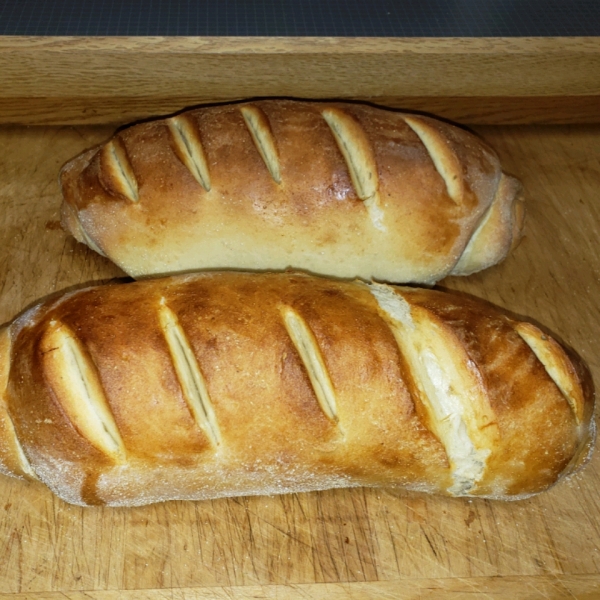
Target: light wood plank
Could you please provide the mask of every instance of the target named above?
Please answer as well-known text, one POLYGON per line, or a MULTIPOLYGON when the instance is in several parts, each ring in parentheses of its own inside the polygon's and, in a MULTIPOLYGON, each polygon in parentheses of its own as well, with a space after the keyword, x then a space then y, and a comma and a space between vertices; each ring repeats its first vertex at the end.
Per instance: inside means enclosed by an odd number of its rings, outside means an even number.
MULTIPOLYGON (((600 460, 597 452, 586 470, 537 498, 514 503, 446 499, 386 490, 339 490, 310 494, 169 503, 131 509, 82 508, 65 505, 38 484, 0 478, 0 591, 15 598, 96 598, 106 600, 114 598, 297 597, 373 597, 432 598, 442 589, 457 599, 473 589, 498 598, 572 597, 591 598, 597 593, 600 568, 600 460)), ((578 350, 591 367, 595 380, 600 382, 600 255, 598 245, 600 222, 600 127, 482 127, 477 129, 499 152, 506 169, 523 180, 527 194, 528 218, 524 241, 504 263, 475 276, 445 280, 444 285, 480 296, 542 322, 578 350)), ((116 267, 68 237, 58 226, 60 196, 57 180, 58 168, 73 155, 109 137, 113 127, 0 127, 0 321, 7 321, 27 305, 52 292, 96 280, 102 281, 124 276, 116 267)))
POLYGON ((0 594, 0 599, 23 600, 230 600, 260 599, 265 600, 305 600, 309 598, 333 600, 419 600, 434 600, 442 597, 446 600, 461 600, 467 597, 483 597, 487 599, 536 600, 540 598, 551 598, 555 600, 595 600, 600 593, 600 578, 596 575, 587 575, 560 577, 548 575, 535 577, 516 577, 500 578, 494 577, 443 579, 419 579, 403 582, 381 582, 318 584, 298 584, 263 586, 194 588, 117 590, 97 591, 70 591, 17 594, 0 594))
MULTIPOLYGON (((600 38, 145 38, 58 38, 0 37, 0 71, 4 79, 0 91, 0 123, 94 123, 145 117, 204 102, 260 96, 288 96, 317 98, 406 99, 404 104, 411 109, 410 99, 427 98, 422 110, 433 110, 434 99, 443 99, 456 112, 460 104, 455 98, 477 98, 496 99, 490 107, 479 109, 477 102, 467 101, 478 122, 515 122, 514 107, 507 109, 506 121, 501 121, 502 98, 562 98, 556 107, 539 99, 536 107, 556 120, 596 120, 588 99, 600 96, 600 38)), ((529 111, 529 122, 538 122, 541 114, 529 111)), ((519 109, 519 121, 527 120, 527 110, 519 109)))

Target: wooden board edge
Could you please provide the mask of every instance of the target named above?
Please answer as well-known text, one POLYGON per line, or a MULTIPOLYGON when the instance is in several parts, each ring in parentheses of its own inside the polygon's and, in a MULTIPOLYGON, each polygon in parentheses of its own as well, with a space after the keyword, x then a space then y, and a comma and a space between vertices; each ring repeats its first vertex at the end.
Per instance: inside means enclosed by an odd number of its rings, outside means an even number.
MULTIPOLYGON (((337 99, 363 101, 389 107, 411 111, 430 113, 446 119, 472 125, 559 124, 591 124, 600 122, 600 96, 523 97, 360 97, 339 95, 337 99)), ((202 97, 198 96, 164 97, 159 96, 139 98, 118 95, 110 98, 86 97, 58 98, 0 98, 0 125, 75 125, 124 124, 170 114, 186 108, 206 104, 243 100, 244 96, 228 97, 202 97)))
POLYGON ((539 598, 591 600, 598 598, 600 593, 600 574, 584 575, 558 575, 422 579, 370 582, 300 584, 280 585, 258 585, 226 587, 180 588, 121 590, 94 590, 43 592, 25 592, 14 594, 0 593, 0 599, 21 600, 206 600, 246 600, 259 598, 265 600, 305 600, 309 598, 321 598, 329 600, 348 600, 359 598, 366 600, 424 600, 442 597, 446 600, 456 600, 482 593, 489 599, 533 600, 539 598))
POLYGON ((373 53, 400 54, 404 53, 431 54, 447 53, 464 54, 538 54, 587 53, 600 54, 600 38, 595 36, 489 37, 392 37, 258 36, 7 36, 0 36, 0 52, 20 52, 36 49, 57 53, 77 51, 142 53, 147 54, 161 54, 167 52, 180 52, 212 54, 237 54, 244 53, 265 54, 276 53, 339 54, 368 54, 373 53))
POLYGON ((67 51, 87 49, 113 51, 117 49, 140 52, 161 53, 166 50, 179 51, 224 53, 245 51, 262 52, 271 50, 312 53, 325 51, 346 53, 350 51, 361 53, 380 52, 382 48, 387 52, 408 52, 429 53, 433 47, 442 48, 444 52, 470 53, 474 52, 495 53, 500 49, 506 52, 579 52, 584 51, 596 53, 600 50, 600 38, 588 36, 529 36, 447 37, 419 36, 411 37, 291 36, 59 36, 2 35, 0 39, 0 50, 21 50, 29 48, 41 48, 52 51, 67 51))
POLYGON ((67 102, 73 97, 113 98, 122 97, 144 98, 169 91, 173 96, 235 97, 253 95, 303 95, 397 97, 496 97, 573 96, 600 95, 600 38, 151 38, 10 38, 0 38, 0 71, 3 75, 2 99, 45 98, 67 102))

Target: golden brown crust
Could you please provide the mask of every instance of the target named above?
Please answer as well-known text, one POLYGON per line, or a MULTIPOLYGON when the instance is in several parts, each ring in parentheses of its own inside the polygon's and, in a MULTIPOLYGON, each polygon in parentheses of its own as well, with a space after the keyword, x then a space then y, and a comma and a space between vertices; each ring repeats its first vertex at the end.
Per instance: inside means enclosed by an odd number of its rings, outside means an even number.
MULTIPOLYGON (((504 315, 497 319, 491 318, 489 305, 461 297, 459 302, 448 301, 448 295, 433 291, 410 292, 410 301, 425 307, 451 326, 462 342, 466 351, 482 376, 500 432, 498 444, 488 460, 487 476, 479 484, 478 493, 485 495, 528 495, 555 483, 557 473, 563 471, 582 447, 586 447, 594 432, 589 410, 593 405, 593 395, 588 388, 585 403, 588 417, 583 428, 578 427, 578 419, 571 406, 536 355, 518 333, 520 323, 504 315)), ((584 381, 577 376, 578 388, 584 394, 584 381)), ((578 361, 572 356, 568 369, 573 370, 578 361)))
POLYGON ((34 308, 11 325, 10 366, 4 398, 23 450, 37 476, 64 500, 81 504, 133 505, 178 498, 200 499, 231 495, 273 493, 353 486, 401 486, 420 491, 509 499, 540 492, 577 467, 593 440, 593 394, 583 364, 560 353, 561 362, 584 405, 575 410, 518 329, 520 323, 480 301, 436 291, 342 282, 295 274, 206 273, 84 289, 34 308), (78 389, 88 420, 82 428, 73 401, 73 389, 78 389), (397 338, 400 330, 413 341, 409 347, 397 338))
MULTIPOLYGON (((122 130, 105 145, 71 161, 62 169, 63 225, 81 241, 97 248, 132 276, 205 269, 283 270, 290 267, 340 277, 431 283, 451 273, 493 202, 502 175, 498 158, 486 144, 468 132, 428 117, 418 117, 361 104, 276 100, 199 108, 170 119, 142 123, 122 130)), ((479 249, 492 239, 493 251, 469 256, 469 271, 477 270, 503 259, 513 240, 513 195, 502 196, 502 216, 480 236, 479 249)))
POLYGON ((480 224, 473 234, 460 259, 452 271, 452 275, 469 275, 483 268, 491 266, 503 258, 516 246, 522 235, 525 210, 521 190, 521 184, 514 178, 503 174, 497 189, 494 201, 483 217, 480 224))
POLYGON ((0 472, 6 474, 26 479, 35 479, 35 476, 24 454, 14 427, 7 405, 7 391, 11 361, 12 341, 10 327, 6 325, 0 328, 0 472))

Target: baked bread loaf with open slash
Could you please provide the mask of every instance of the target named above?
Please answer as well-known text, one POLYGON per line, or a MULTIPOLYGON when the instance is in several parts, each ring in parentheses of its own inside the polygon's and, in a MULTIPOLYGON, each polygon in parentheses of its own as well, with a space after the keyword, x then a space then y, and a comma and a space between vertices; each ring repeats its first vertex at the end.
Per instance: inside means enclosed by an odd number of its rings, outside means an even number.
POLYGON ((275 270, 296 269, 343 278, 432 284, 448 275, 470 274, 501 261, 520 237, 524 215, 519 182, 502 171, 497 155, 485 142, 465 130, 433 118, 407 114, 359 103, 338 103, 273 99, 205 107, 124 128, 106 143, 75 158, 62 168, 61 179, 63 194, 62 223, 79 241, 106 256, 133 277, 204 269, 275 270))
POLYGON ((357 486, 388 486, 458 496, 519 499, 546 489, 581 465, 589 455, 594 436, 593 391, 589 373, 576 357, 532 323, 519 321, 486 303, 463 295, 413 288, 330 280, 296 273, 254 274, 229 272, 196 274, 88 288, 51 298, 27 311, 0 332, 0 469, 7 474, 40 480, 63 499, 76 504, 138 505, 171 499, 203 499, 234 495, 269 494, 357 486))

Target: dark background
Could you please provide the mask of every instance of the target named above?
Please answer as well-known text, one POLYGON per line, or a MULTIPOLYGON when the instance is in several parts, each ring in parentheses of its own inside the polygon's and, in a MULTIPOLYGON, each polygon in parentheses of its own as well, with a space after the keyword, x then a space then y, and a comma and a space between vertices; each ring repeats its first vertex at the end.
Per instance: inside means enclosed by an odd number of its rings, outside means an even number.
POLYGON ((0 35, 65 36, 322 36, 345 37, 444 37, 600 36, 600 0, 358 0, 61 0, 0 0, 0 35))

